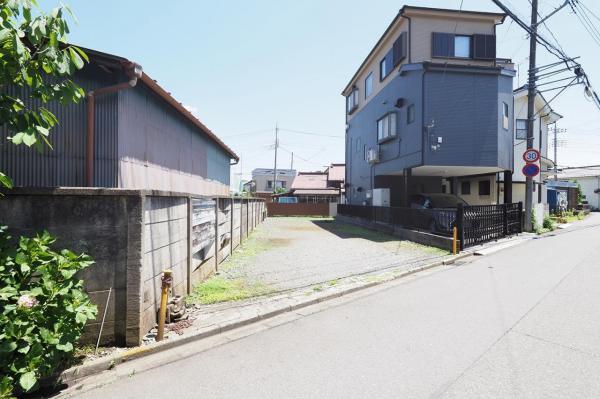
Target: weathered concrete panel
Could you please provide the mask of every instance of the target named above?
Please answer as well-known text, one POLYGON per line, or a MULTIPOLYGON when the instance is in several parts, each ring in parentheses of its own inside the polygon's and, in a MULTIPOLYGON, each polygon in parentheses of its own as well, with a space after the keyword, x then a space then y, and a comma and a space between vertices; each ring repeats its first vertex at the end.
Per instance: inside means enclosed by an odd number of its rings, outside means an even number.
MULTIPOLYGON (((141 195, 104 195, 101 190, 90 189, 86 191, 90 195, 67 195, 68 190, 64 190, 62 194, 54 194, 52 190, 40 190, 35 194, 28 194, 27 190, 14 190, 0 201, 0 223, 8 225, 14 238, 20 235, 30 236, 45 229, 58 238, 54 249, 68 248, 77 253, 85 252, 93 258, 95 263, 77 275, 85 281, 85 288, 89 293, 94 303, 98 305, 101 316, 105 305, 107 290, 113 288, 107 318, 112 323, 105 325, 103 332, 103 340, 110 340, 122 345, 138 343, 137 337, 133 342, 128 335, 128 329, 139 335, 139 326, 136 320, 127 318, 128 312, 136 310, 135 299, 130 306, 127 297, 135 298, 140 283, 134 276, 141 270, 141 195)), ((96 340, 99 329, 98 319, 87 326, 84 335, 84 339, 96 340)))

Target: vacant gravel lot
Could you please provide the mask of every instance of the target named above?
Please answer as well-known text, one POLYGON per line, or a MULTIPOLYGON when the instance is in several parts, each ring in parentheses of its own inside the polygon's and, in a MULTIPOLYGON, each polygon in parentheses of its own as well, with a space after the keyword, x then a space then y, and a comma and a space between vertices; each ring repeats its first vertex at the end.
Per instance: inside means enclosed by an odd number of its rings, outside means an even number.
POLYGON ((294 218, 273 217, 266 220, 252 235, 243 248, 230 259, 222 264, 220 275, 230 279, 242 278, 247 281, 263 283, 275 290, 279 290, 302 287, 323 282, 331 282, 339 278, 405 265, 407 270, 449 254, 436 248, 427 247, 361 228, 336 222, 330 219, 294 218))

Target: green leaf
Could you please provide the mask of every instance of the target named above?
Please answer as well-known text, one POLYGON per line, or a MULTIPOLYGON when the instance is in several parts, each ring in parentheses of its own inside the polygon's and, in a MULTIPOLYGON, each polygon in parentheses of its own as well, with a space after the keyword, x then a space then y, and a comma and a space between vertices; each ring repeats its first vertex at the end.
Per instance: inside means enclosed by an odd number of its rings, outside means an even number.
POLYGON ((0 172, 0 184, 9 189, 13 188, 13 183, 12 179, 4 174, 5 173, 0 172))
POLYGON ((21 274, 22 273, 26 273, 30 271, 31 270, 30 266, 26 263, 24 263, 20 265, 21 274))
POLYGON ((23 142, 23 138, 25 135, 25 133, 21 132, 20 132, 9 138, 13 143, 13 144, 18 145, 22 143, 23 142))
POLYGON ((23 139, 23 143, 29 147, 30 147, 37 142, 35 135, 31 134, 24 134, 23 139))
POLYGON ((19 383, 25 392, 29 392, 36 384, 37 380, 36 376, 34 372, 30 371, 21 375, 19 379, 19 383))
POLYGON ((89 58, 85 52, 78 47, 74 46, 70 47, 73 48, 81 57, 83 59, 87 62, 89 63, 89 58))
POLYGON ((74 49, 70 47, 68 50, 69 50, 69 56, 71 60, 77 69, 79 69, 83 68, 84 64, 84 62, 80 56, 74 49))
POLYGON ((19 265, 21 265, 28 262, 28 258, 26 254, 22 252, 18 252, 15 257, 15 263, 19 265))
POLYGON ((81 312, 76 314, 76 321, 78 324, 82 324, 82 325, 86 323, 88 319, 87 315, 85 313, 81 313, 81 312))
POLYGON ((70 342, 68 342, 64 344, 60 344, 56 345, 56 348, 61 351, 65 352, 69 352, 73 351, 73 344, 70 342))
POLYGON ((15 342, 11 341, 4 341, 0 343, 0 353, 8 353, 12 352, 17 349, 17 345, 15 342))

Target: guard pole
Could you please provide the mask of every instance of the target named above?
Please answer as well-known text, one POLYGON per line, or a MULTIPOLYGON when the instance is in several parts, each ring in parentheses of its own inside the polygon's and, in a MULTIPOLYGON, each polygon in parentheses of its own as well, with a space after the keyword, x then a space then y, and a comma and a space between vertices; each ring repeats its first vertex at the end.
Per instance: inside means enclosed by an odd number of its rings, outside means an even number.
POLYGON ((156 341, 161 341, 164 336, 164 330, 168 300, 168 292, 172 282, 172 271, 169 269, 163 271, 162 281, 161 288, 161 300, 159 312, 159 317, 158 330, 157 334, 156 341))
POLYGON ((456 255, 458 252, 458 230, 456 226, 454 227, 453 228, 453 247, 452 245, 453 251, 453 255, 456 255))

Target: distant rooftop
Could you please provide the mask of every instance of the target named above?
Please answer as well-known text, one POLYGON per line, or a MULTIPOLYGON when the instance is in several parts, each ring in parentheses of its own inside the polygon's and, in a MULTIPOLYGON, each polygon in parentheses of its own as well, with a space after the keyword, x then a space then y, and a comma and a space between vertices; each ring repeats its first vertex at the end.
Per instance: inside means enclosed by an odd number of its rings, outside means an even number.
MULTIPOLYGON (((252 176, 256 176, 273 175, 274 173, 274 169, 270 168, 257 168, 252 171, 252 176)), ((296 176, 297 172, 296 170, 292 169, 277 169, 277 175, 280 176, 296 176)))

